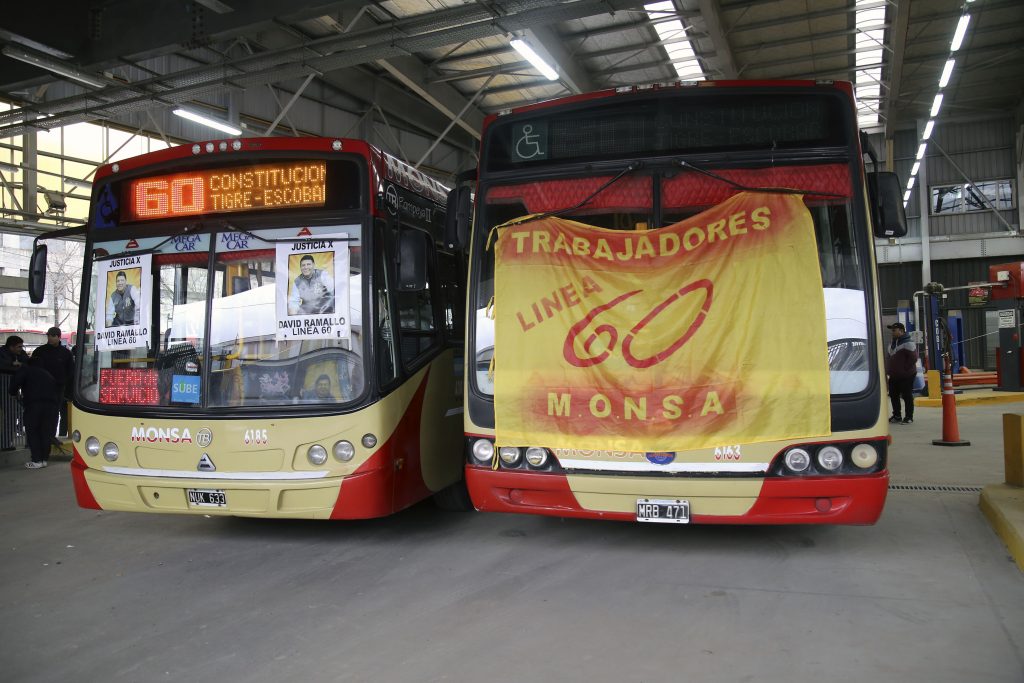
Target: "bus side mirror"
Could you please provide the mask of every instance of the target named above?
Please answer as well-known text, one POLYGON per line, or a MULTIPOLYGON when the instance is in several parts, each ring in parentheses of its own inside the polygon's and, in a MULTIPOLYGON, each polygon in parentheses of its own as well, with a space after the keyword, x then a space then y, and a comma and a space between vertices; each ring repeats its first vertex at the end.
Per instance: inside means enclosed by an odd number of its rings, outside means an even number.
POLYGON ((472 189, 468 186, 464 185, 457 187, 449 192, 447 200, 447 206, 444 241, 448 249, 455 251, 463 251, 468 245, 468 239, 472 207, 472 189))
POLYGON ((420 292, 426 288, 426 274, 428 251, 428 238, 426 234, 417 230, 402 230, 399 239, 399 269, 398 282, 400 291, 420 292))
POLYGON ((907 224, 903 199, 903 189, 897 174, 890 172, 875 172, 867 174, 869 194, 869 198, 871 205, 875 237, 884 238, 904 237, 907 233, 907 224))
POLYGON ((43 302, 45 292, 46 276, 47 253, 48 249, 45 244, 36 243, 30 258, 28 284, 28 291, 31 303, 38 304, 43 302))

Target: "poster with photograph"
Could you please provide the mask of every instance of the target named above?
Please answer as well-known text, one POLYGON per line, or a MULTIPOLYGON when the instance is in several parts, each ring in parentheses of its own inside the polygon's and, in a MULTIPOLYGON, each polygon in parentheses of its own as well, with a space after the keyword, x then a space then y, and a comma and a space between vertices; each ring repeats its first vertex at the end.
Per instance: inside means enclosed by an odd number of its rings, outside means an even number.
POLYGON ((96 333, 98 349, 102 351, 123 350, 147 346, 151 316, 152 254, 124 256, 97 262, 95 267, 97 272, 96 333))
POLYGON ((278 244, 276 249, 277 323, 276 340, 328 339, 350 339, 349 302, 349 249, 345 234, 332 236, 318 236, 293 242, 278 244))

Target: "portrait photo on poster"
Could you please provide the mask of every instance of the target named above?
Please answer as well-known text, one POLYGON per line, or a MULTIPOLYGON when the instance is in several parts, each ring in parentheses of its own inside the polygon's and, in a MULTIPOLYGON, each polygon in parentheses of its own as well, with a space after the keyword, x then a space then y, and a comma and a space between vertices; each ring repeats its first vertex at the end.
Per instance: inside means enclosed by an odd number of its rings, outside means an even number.
POLYGON ((335 294, 334 251, 311 253, 289 254, 288 273, 289 286, 288 297, 288 312, 289 316, 315 314, 331 314, 335 312, 335 294))

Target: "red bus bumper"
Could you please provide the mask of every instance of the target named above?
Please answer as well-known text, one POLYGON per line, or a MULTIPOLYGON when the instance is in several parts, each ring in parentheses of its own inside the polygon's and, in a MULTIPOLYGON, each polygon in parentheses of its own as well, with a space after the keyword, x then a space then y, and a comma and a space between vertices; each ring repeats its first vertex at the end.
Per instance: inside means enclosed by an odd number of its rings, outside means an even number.
MULTIPOLYGON (((888 489, 889 476, 887 470, 873 475, 855 476, 800 478, 764 478, 757 500, 743 515, 701 515, 699 499, 691 499, 692 522, 699 524, 825 524, 870 525, 875 523, 881 515, 888 489)), ((578 502, 564 473, 515 472, 466 466, 466 482, 475 507, 480 511, 526 513, 552 516, 635 521, 635 513, 585 509, 578 502)))

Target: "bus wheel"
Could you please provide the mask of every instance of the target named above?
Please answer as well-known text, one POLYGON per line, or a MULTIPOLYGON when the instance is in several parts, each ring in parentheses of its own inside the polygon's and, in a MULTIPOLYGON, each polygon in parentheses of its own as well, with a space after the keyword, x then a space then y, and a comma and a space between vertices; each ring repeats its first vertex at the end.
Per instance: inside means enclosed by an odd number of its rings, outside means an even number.
POLYGON ((434 494, 433 499, 436 505, 442 510, 462 512, 473 511, 474 507, 468 492, 464 477, 460 480, 434 494))

